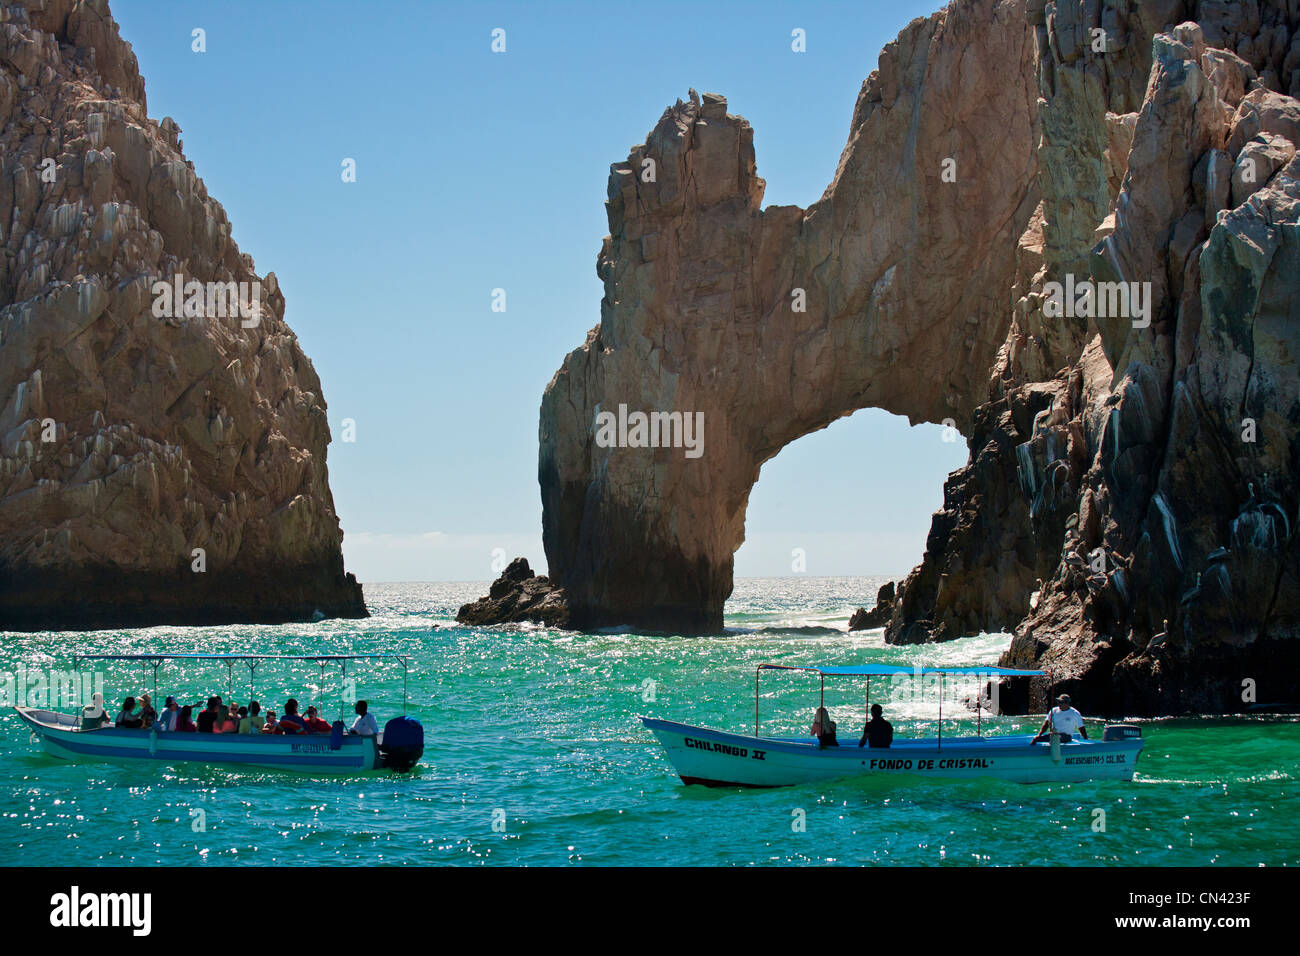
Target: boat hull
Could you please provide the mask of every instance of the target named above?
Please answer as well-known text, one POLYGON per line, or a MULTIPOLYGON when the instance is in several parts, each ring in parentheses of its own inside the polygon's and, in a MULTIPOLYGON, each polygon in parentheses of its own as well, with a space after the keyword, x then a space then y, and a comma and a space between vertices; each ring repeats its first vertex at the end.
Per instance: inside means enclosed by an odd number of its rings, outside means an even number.
POLYGON ((890 749, 859 748, 854 741, 838 747, 819 748, 814 739, 764 738, 728 733, 655 718, 640 718, 661 744, 683 783, 720 787, 777 787, 857 776, 915 775, 950 779, 990 777, 1023 783, 1100 780, 1131 780, 1143 742, 1140 737, 1113 741, 1076 740, 1060 746, 1058 760, 1047 743, 1030 745, 1031 735, 895 741, 890 749))
POLYGON ((359 773, 381 768, 380 738, 345 735, 337 748, 332 747, 329 735, 240 735, 234 734, 158 733, 154 731, 107 728, 90 731, 81 731, 77 717, 17 706, 19 716, 40 741, 46 754, 73 761, 170 764, 189 762, 214 765, 233 765, 312 773, 359 773))

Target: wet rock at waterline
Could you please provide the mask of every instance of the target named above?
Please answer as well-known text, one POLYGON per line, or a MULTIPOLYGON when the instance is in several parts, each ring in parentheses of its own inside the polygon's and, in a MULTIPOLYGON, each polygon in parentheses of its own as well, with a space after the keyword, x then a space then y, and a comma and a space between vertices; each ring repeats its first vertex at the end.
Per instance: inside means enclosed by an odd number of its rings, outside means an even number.
POLYGON ((472 625, 493 625, 529 622, 564 628, 569 626, 570 615, 563 590, 554 586, 547 577, 534 575, 527 560, 520 557, 513 560, 491 586, 488 595, 459 609, 456 620, 461 623, 472 625))
POLYGON ((848 626, 849 631, 872 629, 885 626, 889 620, 892 613, 896 590, 894 582, 889 582, 879 588, 875 605, 869 611, 864 608, 858 608, 850 618, 848 626))
POLYGON ((182 153, 177 123, 147 118, 144 87, 131 46, 121 38, 104 2, 49 1, 0 9, 0 629, 57 629, 304 620, 367 615, 359 583, 343 569, 341 538, 325 465, 330 432, 319 378, 283 318, 286 305, 273 272, 260 275, 231 239, 231 223, 182 153))
POLYGON ((750 128, 715 95, 670 108, 645 143, 611 171, 608 208, 611 230, 597 263, 606 288, 600 323, 566 360, 542 398, 540 472, 549 568, 570 595, 575 621, 703 631, 719 629, 750 490, 762 464, 792 440, 866 405, 959 429, 971 448, 968 465, 949 477, 919 565, 902 584, 885 632, 891 642, 939 641, 982 631, 1014 631, 1005 665, 1045 668, 1092 713, 1216 712, 1300 699, 1300 513, 1300 341, 1300 121, 1297 24, 1285 5, 1158 2, 1124 4, 961 1, 903 31, 862 88, 834 183, 811 208, 762 207, 750 128), (667 448, 596 446, 594 415, 621 402, 647 410, 704 411, 704 455, 691 461, 667 448))

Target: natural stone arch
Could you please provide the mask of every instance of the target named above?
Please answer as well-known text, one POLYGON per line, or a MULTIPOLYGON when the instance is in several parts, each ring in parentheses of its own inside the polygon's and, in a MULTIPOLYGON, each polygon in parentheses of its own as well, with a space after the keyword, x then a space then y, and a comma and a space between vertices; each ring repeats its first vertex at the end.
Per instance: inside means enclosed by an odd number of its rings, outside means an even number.
POLYGON ((544 538, 551 578, 565 588, 575 625, 625 624, 689 632, 718 631, 732 584, 732 556, 743 540, 745 508, 761 466, 786 444, 862 407, 877 406, 910 419, 969 426, 975 408, 987 399, 989 372, 1008 330, 1017 241, 1036 206, 1036 93, 1032 33, 1022 4, 1008 0, 970 0, 912 24, 886 49, 861 91, 835 179, 822 198, 806 210, 791 206, 760 208, 765 183, 757 176, 751 129, 719 96, 692 97, 667 110, 645 143, 610 170, 608 212, 611 227, 596 264, 605 287, 600 323, 565 361, 543 396, 539 432, 544 538), (689 459, 681 448, 601 447, 596 443, 596 414, 624 405, 630 411, 704 413, 703 455, 689 459), (806 311, 794 310, 794 290, 803 289, 806 311), (653 182, 643 173, 653 158, 653 182))

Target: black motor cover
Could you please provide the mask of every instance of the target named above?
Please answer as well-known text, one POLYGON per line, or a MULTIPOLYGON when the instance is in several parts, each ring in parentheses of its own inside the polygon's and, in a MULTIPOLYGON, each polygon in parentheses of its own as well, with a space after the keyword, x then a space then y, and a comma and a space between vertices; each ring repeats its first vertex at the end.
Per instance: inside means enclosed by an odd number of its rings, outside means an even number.
POLYGON ((423 753, 423 745, 424 737, 422 725, 412 717, 400 716, 388 721, 384 728, 380 750, 384 767, 400 771, 410 770, 419 760, 423 753))

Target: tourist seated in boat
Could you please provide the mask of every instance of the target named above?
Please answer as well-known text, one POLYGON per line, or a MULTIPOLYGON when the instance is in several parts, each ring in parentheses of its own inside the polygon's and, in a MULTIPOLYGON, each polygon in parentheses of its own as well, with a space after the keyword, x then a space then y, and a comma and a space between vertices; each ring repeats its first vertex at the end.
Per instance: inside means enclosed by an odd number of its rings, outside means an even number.
POLYGON ((825 707, 818 707, 810 733, 817 738, 820 747, 839 746, 836 737, 836 723, 831 718, 825 707))
POLYGON ((355 705, 354 710, 357 715, 349 732, 351 735, 378 736, 378 728, 374 716, 368 713, 368 703, 364 700, 358 700, 355 705))
POLYGON ((1070 742, 1074 733, 1078 732, 1083 739, 1088 739, 1083 717, 1078 710, 1072 707, 1070 695, 1064 693, 1058 697, 1057 706, 1052 708, 1039 731, 1030 743, 1033 744, 1049 740, 1050 729, 1056 731, 1062 743, 1070 742))
POLYGON ((192 718, 192 713, 193 709, 191 705, 186 705, 179 710, 175 720, 174 730, 178 732, 197 732, 198 729, 192 718))
POLYGON ((893 737, 893 731, 892 724, 883 718, 883 710, 880 704, 872 704, 871 709, 871 719, 865 723, 863 734, 860 740, 858 747, 867 746, 871 748, 891 748, 893 737))
POLYGON ((306 717, 304 723, 308 733, 331 733, 331 728, 330 723, 321 718, 317 709, 314 705, 308 706, 306 717))
POLYGON ((231 710, 229 706, 223 704, 218 710, 218 718, 214 725, 214 733, 233 734, 238 733, 238 713, 231 710))
POLYGON ((213 733, 222 699, 218 696, 213 696, 208 699, 206 707, 197 715, 197 730, 201 733, 213 733))
POLYGON ((157 725, 159 732, 171 732, 177 729, 176 723, 180 709, 174 696, 168 695, 165 700, 165 705, 157 720, 157 725))
POLYGON ((112 723, 111 719, 104 708, 104 699, 102 693, 93 693, 92 702, 84 707, 82 713, 82 730, 94 730, 112 723))
POLYGON ((124 699, 122 708, 114 723, 116 727, 126 729, 139 729, 142 725, 142 721, 136 709, 136 701, 134 696, 129 696, 124 699))
POLYGON ((147 692, 141 694, 138 699, 137 712, 141 719, 141 725, 143 729, 148 729, 152 727, 157 718, 157 714, 152 704, 150 696, 147 692))
POLYGON ((243 735, 260 733, 265 725, 266 720, 261 714, 261 709, 259 701, 251 701, 247 707, 240 709, 239 733, 243 735))
POLYGON ((273 710, 267 712, 265 721, 260 732, 264 734, 272 734, 280 732, 276 714, 273 710))
POLYGON ((279 721, 277 732, 285 734, 302 734, 306 732, 306 723, 298 711, 298 704, 297 699, 291 698, 286 701, 283 715, 279 721))

